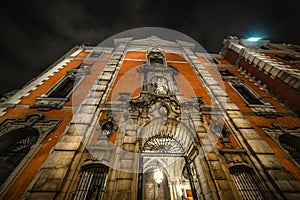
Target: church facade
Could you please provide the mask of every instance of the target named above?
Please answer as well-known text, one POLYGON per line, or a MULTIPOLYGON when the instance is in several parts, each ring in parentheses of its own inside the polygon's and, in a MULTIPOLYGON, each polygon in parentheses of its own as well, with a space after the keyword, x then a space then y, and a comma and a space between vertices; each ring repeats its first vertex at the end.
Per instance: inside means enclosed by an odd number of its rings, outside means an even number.
POLYGON ((300 194, 300 108, 298 104, 300 97, 300 47, 295 45, 275 44, 265 40, 254 43, 234 37, 227 37, 219 54, 211 54, 195 50, 195 44, 183 41, 169 41, 154 36, 141 39, 119 38, 114 40, 114 47, 104 47, 76 46, 42 73, 13 95, 2 102, 0 109, 0 144, 1 152, 0 199, 133 199, 225 199, 298 199, 300 194))

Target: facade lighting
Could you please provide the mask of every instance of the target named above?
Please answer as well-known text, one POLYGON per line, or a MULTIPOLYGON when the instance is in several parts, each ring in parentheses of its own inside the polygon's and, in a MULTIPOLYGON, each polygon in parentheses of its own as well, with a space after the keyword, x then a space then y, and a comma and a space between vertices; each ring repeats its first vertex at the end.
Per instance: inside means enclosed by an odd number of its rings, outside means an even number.
POLYGON ((157 169, 154 173, 154 179, 157 184, 160 184, 162 182, 163 178, 163 173, 159 170, 157 169))
POLYGON ((247 39, 247 41, 252 42, 256 42, 260 40, 262 38, 256 37, 251 37, 247 39))

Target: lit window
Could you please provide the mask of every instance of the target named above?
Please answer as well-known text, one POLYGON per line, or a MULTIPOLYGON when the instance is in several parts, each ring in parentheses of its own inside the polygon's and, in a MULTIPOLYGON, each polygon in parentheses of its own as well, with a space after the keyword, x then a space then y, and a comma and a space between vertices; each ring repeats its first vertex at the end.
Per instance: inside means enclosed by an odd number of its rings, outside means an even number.
POLYGON ((100 200, 102 197, 107 176, 108 171, 108 167, 104 165, 98 164, 92 164, 84 166, 83 165, 83 170, 73 199, 78 200, 100 200))
POLYGON ((234 166, 229 169, 235 184, 240 194, 244 200, 260 200, 265 199, 262 192, 261 192, 260 188, 257 183, 256 177, 252 169, 248 167, 244 166, 234 166))

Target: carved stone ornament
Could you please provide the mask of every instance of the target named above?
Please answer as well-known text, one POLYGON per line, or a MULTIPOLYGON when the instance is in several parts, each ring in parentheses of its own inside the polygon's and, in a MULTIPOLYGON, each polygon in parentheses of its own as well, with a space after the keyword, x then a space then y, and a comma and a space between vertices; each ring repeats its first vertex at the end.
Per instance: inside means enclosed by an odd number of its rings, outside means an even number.
POLYGON ((154 77, 152 81, 152 85, 153 84, 155 89, 154 91, 156 95, 167 95, 168 93, 168 89, 169 91, 168 87, 167 80, 161 77, 154 77))
POLYGON ((227 164, 232 165, 238 165, 242 164, 244 165, 248 165, 247 159, 246 158, 247 154, 246 150, 233 147, 229 138, 227 137, 223 137, 222 140, 223 147, 220 151, 220 152, 224 157, 226 161, 227 164))
POLYGON ((120 92, 118 98, 119 101, 128 102, 130 99, 130 93, 120 92))
POLYGON ((17 119, 7 119, 0 124, 0 136, 4 135, 9 132, 17 129, 27 127, 31 127, 37 130, 40 134, 41 135, 46 135, 50 132, 57 127, 60 121, 59 120, 55 120, 45 121, 43 115, 39 113, 28 114, 25 118, 17 119))
POLYGON ((148 50, 147 57, 149 61, 149 63, 158 63, 163 64, 164 62, 164 55, 161 51, 161 50, 157 48, 155 48, 151 49, 149 52, 148 50))
POLYGON ((30 106, 32 108, 36 108, 41 111, 47 111, 53 109, 61 109, 63 106, 65 102, 69 101, 69 98, 55 98, 41 97, 37 97, 36 99, 36 103, 30 106))
POLYGON ((256 114, 260 116, 264 116, 268 118, 274 118, 278 116, 282 116, 282 114, 281 114, 276 111, 274 106, 266 104, 262 105, 248 105, 255 113, 256 114))

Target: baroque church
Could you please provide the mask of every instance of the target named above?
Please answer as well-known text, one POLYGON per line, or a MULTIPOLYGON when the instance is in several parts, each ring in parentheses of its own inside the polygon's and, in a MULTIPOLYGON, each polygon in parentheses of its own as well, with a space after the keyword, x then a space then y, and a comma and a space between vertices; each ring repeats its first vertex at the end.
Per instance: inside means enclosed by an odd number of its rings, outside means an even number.
POLYGON ((195 48, 195 44, 188 41, 177 40, 173 41, 153 36, 139 39, 125 37, 115 38, 113 46, 100 46, 94 47, 86 45, 76 46, 21 89, 1 101, 0 108, 0 199, 67 199, 140 200, 223 199, 265 200, 299 199, 300 193, 300 47, 296 45, 272 43, 268 40, 252 41, 231 36, 225 39, 220 54, 212 54, 195 48))

